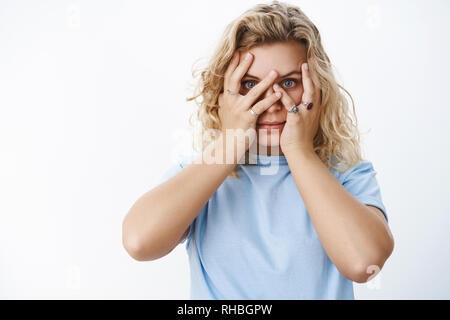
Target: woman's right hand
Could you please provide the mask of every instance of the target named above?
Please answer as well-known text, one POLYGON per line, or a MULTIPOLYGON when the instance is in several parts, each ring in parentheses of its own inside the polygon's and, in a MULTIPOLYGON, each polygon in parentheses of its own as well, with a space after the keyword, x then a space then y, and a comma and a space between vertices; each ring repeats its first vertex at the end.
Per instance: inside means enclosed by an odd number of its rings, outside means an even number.
POLYGON ((236 51, 228 67, 224 76, 224 93, 220 94, 218 99, 219 105, 218 113, 221 123, 221 130, 224 135, 227 131, 227 129, 232 130, 233 135, 240 134, 238 129, 242 129, 244 133, 250 138, 249 144, 245 143, 245 151, 247 151, 254 140, 256 136, 256 123, 259 115, 275 103, 280 97, 274 93, 254 104, 257 99, 272 85, 278 74, 275 70, 271 72, 260 82, 249 90, 246 95, 241 95, 241 81, 243 77, 247 72, 252 62, 253 56, 250 52, 247 54, 249 58, 240 60, 240 52, 236 51), (253 115, 250 111, 251 108, 258 116, 253 115), (231 90, 230 94, 227 90, 231 90))

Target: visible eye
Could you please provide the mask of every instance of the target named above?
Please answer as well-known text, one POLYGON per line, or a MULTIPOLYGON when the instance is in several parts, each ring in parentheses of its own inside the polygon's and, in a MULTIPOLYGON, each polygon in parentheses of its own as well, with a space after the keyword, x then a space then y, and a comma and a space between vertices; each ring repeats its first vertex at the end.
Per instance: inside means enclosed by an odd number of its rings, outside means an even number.
MULTIPOLYGON (((290 89, 288 88, 293 88, 299 81, 296 79, 291 78, 283 81, 284 84, 288 83, 287 84, 289 85, 285 85, 285 88, 290 89)), ((244 89, 252 89, 256 84, 254 80, 245 80, 247 81, 242 81, 242 85, 244 86, 244 89), (247 86, 248 83, 252 84, 254 85, 247 86)))
POLYGON ((252 85, 254 86, 248 87, 245 85, 248 83, 255 83, 255 81, 253 80, 246 80, 248 81, 243 81, 242 84, 243 84, 245 89, 249 89, 253 88, 256 84, 252 85))
POLYGON ((292 82, 294 83, 290 86, 287 87, 290 88, 296 85, 298 81, 295 79, 287 79, 283 82, 286 83, 292 82))

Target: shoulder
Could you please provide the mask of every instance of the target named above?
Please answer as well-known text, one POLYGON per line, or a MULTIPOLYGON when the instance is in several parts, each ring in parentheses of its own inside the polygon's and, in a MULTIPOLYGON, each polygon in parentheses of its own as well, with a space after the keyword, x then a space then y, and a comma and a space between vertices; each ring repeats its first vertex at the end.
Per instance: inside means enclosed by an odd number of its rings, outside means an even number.
POLYGON ((178 167, 182 169, 192 163, 199 155, 198 153, 182 153, 184 154, 179 154, 175 156, 172 156, 171 158, 167 160, 167 167, 178 167))
POLYGON ((201 154, 197 153, 190 153, 186 154, 182 154, 180 155, 176 158, 177 163, 183 168, 187 166, 193 162, 201 154))
POLYGON ((165 181, 179 172, 184 168, 190 164, 197 158, 198 154, 194 153, 191 153, 187 154, 181 154, 174 157, 170 158, 167 159, 167 163, 159 180, 159 184, 165 181))
POLYGON ((337 167, 342 170, 337 170, 333 168, 330 168, 330 172, 343 184, 352 179, 363 176, 371 175, 375 176, 377 172, 376 171, 372 162, 369 160, 364 159, 358 163, 350 167, 343 171, 346 166, 342 164, 337 167))

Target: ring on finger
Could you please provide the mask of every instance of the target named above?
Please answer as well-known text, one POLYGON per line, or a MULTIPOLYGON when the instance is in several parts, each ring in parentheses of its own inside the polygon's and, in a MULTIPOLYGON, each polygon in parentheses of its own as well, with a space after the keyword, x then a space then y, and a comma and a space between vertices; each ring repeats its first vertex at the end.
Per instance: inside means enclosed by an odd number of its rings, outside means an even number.
POLYGON ((289 113, 293 113, 297 114, 299 112, 299 108, 295 105, 291 106, 293 107, 287 112, 289 113))
POLYGON ((253 111, 251 107, 249 110, 250 113, 256 117, 258 117, 258 114, 253 111))
POLYGON ((232 95, 236 95, 238 94, 231 91, 228 89, 226 90, 228 94, 232 95))
POLYGON ((312 109, 313 105, 313 102, 301 102, 301 104, 305 106, 307 110, 308 110, 312 109))

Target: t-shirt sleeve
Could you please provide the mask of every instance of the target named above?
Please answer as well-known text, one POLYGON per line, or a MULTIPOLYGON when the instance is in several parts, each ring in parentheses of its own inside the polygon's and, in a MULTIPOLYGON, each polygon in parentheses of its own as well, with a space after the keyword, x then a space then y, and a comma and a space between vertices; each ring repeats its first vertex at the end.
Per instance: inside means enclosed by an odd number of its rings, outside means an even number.
POLYGON ((158 185, 161 184, 169 179, 178 173, 183 169, 183 167, 180 161, 175 162, 177 163, 171 163, 171 164, 163 173, 158 182, 158 185))
POLYGON ((368 160, 364 160, 348 170, 343 175, 342 180, 342 184, 350 194, 351 194, 362 203, 366 205, 371 205, 380 209, 383 213, 387 222, 388 220, 386 209, 383 203, 380 188, 376 176, 377 172, 375 171, 372 163, 368 160))
POLYGON ((188 165, 193 162, 196 158, 196 154, 192 154, 190 155, 186 155, 177 157, 177 159, 173 161, 169 162, 168 168, 164 171, 159 180, 158 184, 160 184, 166 181, 178 173, 188 165))
MULTIPOLYGON (((165 182, 177 174, 194 160, 194 159, 191 155, 190 157, 186 157, 179 159, 174 163, 172 162, 170 166, 165 170, 159 180, 158 185, 163 183, 165 182)), ((188 246, 194 230, 196 218, 190 225, 190 229, 187 236, 180 242, 181 244, 186 242, 187 240, 186 247, 188 246)), ((206 204, 202 210, 202 211, 206 209, 206 204)), ((182 186, 179 187, 182 188, 182 186)))

